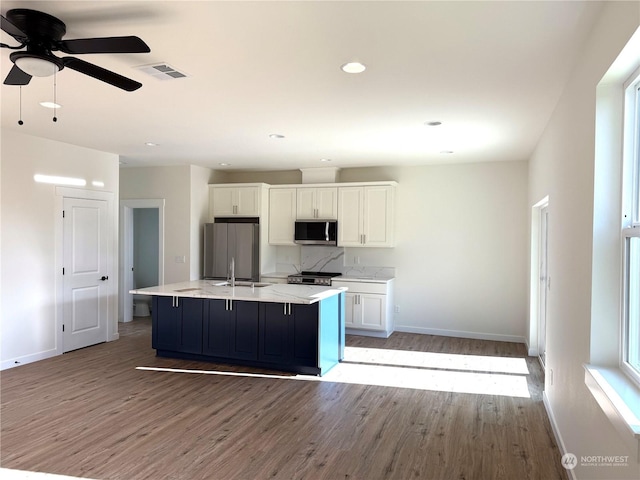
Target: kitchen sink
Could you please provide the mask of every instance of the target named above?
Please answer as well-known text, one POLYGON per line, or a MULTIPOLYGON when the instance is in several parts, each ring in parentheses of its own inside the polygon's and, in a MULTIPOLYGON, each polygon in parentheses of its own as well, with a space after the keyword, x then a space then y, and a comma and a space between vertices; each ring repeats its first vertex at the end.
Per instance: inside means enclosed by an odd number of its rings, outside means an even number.
POLYGON ((256 282, 244 281, 236 281, 234 286, 242 286, 259 288, 269 286, 272 284, 268 283, 256 282))
MULTIPOLYGON (((254 282, 248 281, 236 281, 235 284, 236 287, 252 287, 259 288, 266 287, 272 285, 271 283, 254 282)), ((231 286, 230 282, 223 281, 223 282, 212 283, 212 286, 222 286, 226 287, 231 286)))

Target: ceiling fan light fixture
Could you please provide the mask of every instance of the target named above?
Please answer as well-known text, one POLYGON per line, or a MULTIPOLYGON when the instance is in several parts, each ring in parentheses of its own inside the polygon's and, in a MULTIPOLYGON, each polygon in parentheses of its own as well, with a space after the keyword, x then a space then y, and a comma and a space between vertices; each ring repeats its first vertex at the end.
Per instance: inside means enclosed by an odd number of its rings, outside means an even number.
POLYGON ((46 59, 34 56, 22 56, 15 59, 15 63, 18 68, 29 75, 37 77, 44 77, 51 76, 58 72, 60 69, 58 65, 46 59))

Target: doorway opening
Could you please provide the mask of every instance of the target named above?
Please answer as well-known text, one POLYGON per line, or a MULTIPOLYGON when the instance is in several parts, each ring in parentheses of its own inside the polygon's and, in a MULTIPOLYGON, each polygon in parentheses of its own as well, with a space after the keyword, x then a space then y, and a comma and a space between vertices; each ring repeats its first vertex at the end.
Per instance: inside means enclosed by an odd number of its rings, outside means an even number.
POLYGON ((134 315, 145 316, 149 315, 149 304, 148 299, 130 294, 130 290, 149 286, 162 285, 164 281, 164 199, 142 199, 138 200, 121 200, 121 253, 120 257, 121 271, 121 286, 119 312, 119 322, 129 322, 133 320, 134 315), (134 312, 134 301, 138 310, 134 312))
POLYGON ((549 274, 548 253, 549 223, 549 200, 547 196, 532 208, 531 240, 531 274, 529 346, 530 345, 529 355, 538 357, 544 369, 546 362, 547 328, 548 312, 548 296, 551 285, 551 279, 549 274))

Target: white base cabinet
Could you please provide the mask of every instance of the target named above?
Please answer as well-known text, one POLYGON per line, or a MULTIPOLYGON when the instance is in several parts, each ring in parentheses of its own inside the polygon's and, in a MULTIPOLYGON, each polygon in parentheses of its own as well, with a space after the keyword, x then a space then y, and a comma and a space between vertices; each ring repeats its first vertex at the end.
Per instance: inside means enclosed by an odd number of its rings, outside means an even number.
POLYGON ((348 288, 345 298, 345 321, 346 333, 350 334, 374 336, 387 338, 393 331, 393 280, 375 283, 339 280, 332 280, 332 286, 348 288))

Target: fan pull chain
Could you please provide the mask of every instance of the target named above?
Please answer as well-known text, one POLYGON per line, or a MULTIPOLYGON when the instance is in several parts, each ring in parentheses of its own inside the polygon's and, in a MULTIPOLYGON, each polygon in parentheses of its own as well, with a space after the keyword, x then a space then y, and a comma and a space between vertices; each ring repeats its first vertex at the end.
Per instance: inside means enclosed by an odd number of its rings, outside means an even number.
POLYGON ((54 71, 53 94, 54 111, 53 122, 57 122, 57 118, 55 113, 55 109, 57 105, 56 91, 57 89, 57 71, 54 71))
POLYGON ((21 127, 24 123, 22 120, 22 85, 20 85, 19 90, 19 119, 18 123, 21 127))

